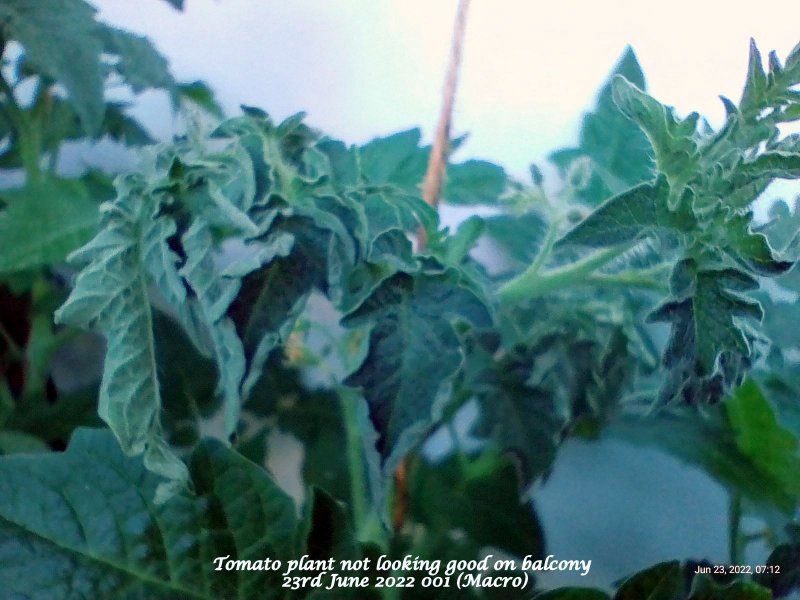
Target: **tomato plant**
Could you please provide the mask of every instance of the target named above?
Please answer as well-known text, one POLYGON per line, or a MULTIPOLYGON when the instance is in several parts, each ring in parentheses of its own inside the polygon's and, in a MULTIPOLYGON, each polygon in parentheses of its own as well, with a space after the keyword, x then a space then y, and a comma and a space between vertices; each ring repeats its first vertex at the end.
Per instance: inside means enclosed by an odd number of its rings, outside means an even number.
POLYGON ((140 166, 109 184, 97 175, 68 180, 57 176, 57 150, 64 140, 110 136, 149 143, 146 132, 103 94, 103 78, 121 78, 135 92, 154 86, 215 108, 206 87, 178 85, 148 41, 101 24, 82 0, 12 1, 0 5, 0 34, 15 45, 3 55, 4 167, 25 169, 24 185, 2 191, 0 275, 4 284, 2 456, 0 463, 0 587, 8 597, 57 598, 610 598, 606 591, 581 588, 542 590, 522 565, 550 558, 529 489, 547 475, 565 438, 610 436, 659 448, 705 470, 730 493, 730 564, 723 569, 692 559, 657 564, 620 582, 614 598, 784 598, 800 584, 798 505, 800 501, 798 281, 799 207, 776 201, 766 223, 755 223, 751 208, 773 180, 800 178, 800 138, 781 129, 800 117, 800 46, 782 61, 772 52, 766 65, 754 43, 739 103, 723 98, 727 119, 717 131, 696 113, 683 117, 648 94, 634 51, 626 50, 582 124, 579 144, 550 155, 560 177, 556 193, 546 191, 538 167, 522 182, 490 162, 473 160, 447 165, 443 203, 493 208, 492 217, 471 217, 452 230, 441 226, 437 212, 419 196, 431 150, 412 129, 354 147, 311 128, 301 113, 278 123, 258 108, 143 151, 140 166), (79 327, 106 340, 101 380, 69 395, 50 379, 54 352, 74 344, 79 327), (299 489, 291 493, 269 471, 285 450, 275 432, 291 435, 303 447, 299 489), (473 577, 462 590, 430 567, 433 560, 453 561, 473 577), (761 568, 742 569, 745 546, 757 537, 772 547, 761 568), (501 263, 499 270, 473 250, 486 240, 501 263), (479 567, 488 554, 513 561, 505 570, 488 568, 479 567), (53 439, 70 437, 65 452, 42 452, 53 439), (763 532, 744 531, 743 515, 763 522, 763 532), (470 408, 477 416, 466 432, 457 417, 470 408), (30 78, 35 92, 25 102, 18 88, 30 78), (343 560, 352 568, 332 576, 343 560))

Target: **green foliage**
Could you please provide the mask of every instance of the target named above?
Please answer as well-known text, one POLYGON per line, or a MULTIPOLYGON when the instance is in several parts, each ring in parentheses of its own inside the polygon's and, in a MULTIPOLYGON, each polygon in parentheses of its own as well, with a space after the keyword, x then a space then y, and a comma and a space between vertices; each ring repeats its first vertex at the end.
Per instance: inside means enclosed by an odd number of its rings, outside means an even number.
POLYGON ((632 48, 628 47, 612 71, 611 77, 600 90, 595 111, 584 116, 581 128, 578 148, 566 148, 550 154, 550 159, 560 170, 563 176, 567 176, 579 158, 588 158, 591 171, 590 179, 576 191, 579 198, 588 205, 594 206, 611 196, 652 178, 652 150, 641 130, 624 115, 612 97, 613 76, 619 75, 641 89, 645 89, 644 75, 632 48))
POLYGON ((0 201, 8 207, 0 213, 0 275, 38 269, 62 262, 71 251, 88 241, 98 225, 98 203, 90 195, 85 185, 78 180, 46 179, 14 190, 0 191, 0 201))
POLYGON ((256 593, 268 598, 280 598, 280 574, 270 571, 215 570, 214 558, 228 556, 235 560, 291 559, 303 553, 307 523, 297 517, 295 505, 265 471, 215 441, 201 443, 189 459, 193 494, 182 493, 163 506, 152 502, 159 479, 146 470, 140 460, 124 457, 116 440, 106 431, 82 429, 76 432, 66 453, 43 456, 8 456, 0 464, 0 533, 0 553, 3 557, 0 578, 5 593, 34 597, 73 598, 91 594, 104 597, 123 593, 124 597, 190 598, 249 597, 256 593))
POLYGON ((97 25, 94 19, 94 9, 82 0, 65 0, 46 2, 28 2, 24 0, 9 0, 0 7, 0 20, 3 24, 2 31, 3 44, 12 40, 20 42, 25 50, 26 67, 64 85, 85 132, 89 134, 95 133, 99 127, 103 117, 103 71, 99 56, 104 49, 101 40, 97 35, 97 25))
MULTIPOLYGON (((744 93, 738 106, 724 99, 728 117, 720 132, 663 105, 644 91, 644 76, 628 48, 582 123, 579 145, 551 155, 563 181, 546 189, 536 166, 527 185, 485 160, 449 164, 442 202, 490 208, 491 217, 471 217, 450 231, 419 195, 430 153, 416 128, 352 147, 310 128, 301 112, 278 123, 253 106, 213 128, 149 147, 136 171, 117 177, 113 189, 102 175, 66 180, 55 172, 62 142, 108 137, 131 146, 152 141, 123 103, 106 101, 103 85, 122 81, 133 95, 152 88, 166 92, 177 109, 186 100, 220 117, 212 92, 201 83, 178 84, 147 39, 99 23, 83 0, 6 3, 0 10, 3 41, 17 41, 21 55, 4 54, 1 132, 10 140, 1 167, 25 169, 25 185, 0 192, 0 298, 18 323, 0 314, 0 472, 0 555, 15 558, 0 568, 1 587, 26 596, 118 595, 122 597, 423 598, 431 590, 282 591, 278 573, 214 570, 213 559, 404 557, 475 559, 490 549, 515 558, 544 556, 548 549, 529 491, 549 474, 564 438, 610 436, 660 448, 702 469, 731 492, 731 563, 737 563, 751 535, 739 530, 742 514, 762 519, 774 562, 787 565, 781 576, 716 578, 692 572, 697 563, 673 561, 645 569, 619 583, 614 599, 760 599, 796 589, 797 538, 777 533, 800 508, 797 301, 798 210, 776 202, 765 225, 753 221, 753 205, 772 180, 800 178, 798 137, 782 135, 778 126, 799 118, 800 50, 781 63, 771 54, 767 73, 753 45, 744 93), (58 390, 51 373, 51 360, 75 332, 78 327, 106 339, 101 382, 58 390), (268 473, 289 441, 302 447, 292 498, 268 473), (499 269, 472 250, 486 240, 504 257, 499 269), (15 86, 30 76, 38 83, 31 103, 22 102, 15 86), (46 444, 58 450, 77 428, 64 454, 42 454, 46 444), (99 417, 111 431, 84 430, 99 417), (67 294, 63 277, 77 271, 67 294), (762 283, 773 276, 779 295, 762 283), (71 50, 54 57, 56 43, 71 50)), ((611 598, 605 591, 573 588, 540 592, 532 582, 526 590, 444 590, 435 597, 611 598)))

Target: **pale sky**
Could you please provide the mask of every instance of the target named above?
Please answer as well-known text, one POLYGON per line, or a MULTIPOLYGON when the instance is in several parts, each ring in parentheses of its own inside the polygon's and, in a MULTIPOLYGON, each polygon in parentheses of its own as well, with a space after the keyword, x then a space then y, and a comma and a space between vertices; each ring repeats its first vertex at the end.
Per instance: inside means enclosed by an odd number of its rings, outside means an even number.
MULTIPOLYGON (((749 37, 754 37, 765 55, 773 48, 783 58, 800 39, 800 8, 795 1, 764 2, 756 9, 728 1, 576 1, 472 0, 454 124, 455 132, 472 134, 461 156, 478 156, 497 161, 516 173, 524 173, 530 161, 575 140, 580 113, 591 105, 596 90, 627 43, 633 46, 643 66, 652 95, 686 113, 696 109, 719 125, 723 112, 718 93, 739 100, 746 70, 749 37)), ((92 0, 105 20, 150 37, 171 62, 179 79, 202 78, 213 86, 229 113, 235 114, 240 103, 256 105, 281 118, 299 110, 308 111, 310 123, 351 143, 419 124, 430 138, 438 112, 456 0, 186 0, 186 11, 179 13, 160 0, 92 0)), ((156 132, 168 130, 170 120, 165 101, 151 98, 140 109, 156 132)))

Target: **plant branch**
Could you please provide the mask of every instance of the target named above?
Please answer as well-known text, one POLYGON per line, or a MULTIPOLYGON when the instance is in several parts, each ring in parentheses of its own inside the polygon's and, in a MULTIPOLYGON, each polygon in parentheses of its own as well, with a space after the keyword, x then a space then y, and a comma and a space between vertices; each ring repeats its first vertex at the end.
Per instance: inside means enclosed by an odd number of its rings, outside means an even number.
MULTIPOLYGON (((540 261, 536 261, 522 273, 504 284, 498 291, 498 296, 503 303, 512 303, 540 296, 550 292, 572 286, 592 283, 591 278, 595 271, 622 255, 630 248, 631 244, 624 245, 602 250, 574 263, 539 274, 540 261)), ((627 286, 631 280, 618 281, 619 276, 605 275, 601 276, 597 275, 593 278, 595 284, 603 284, 622 285, 624 281, 627 286)))

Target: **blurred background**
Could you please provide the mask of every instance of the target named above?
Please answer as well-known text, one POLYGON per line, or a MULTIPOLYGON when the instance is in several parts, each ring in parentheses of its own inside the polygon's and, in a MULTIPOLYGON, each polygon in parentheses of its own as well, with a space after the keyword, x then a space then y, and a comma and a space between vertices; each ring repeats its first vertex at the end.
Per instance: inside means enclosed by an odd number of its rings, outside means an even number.
MULTIPOLYGON (((541 163, 551 150, 576 143, 581 114, 594 104, 594 95, 627 44, 633 46, 647 78, 650 93, 684 114, 696 110, 718 127, 725 116, 718 94, 740 98, 746 68, 749 37, 755 38, 764 54, 773 48, 784 57, 800 39, 800 11, 794 1, 769 2, 759 11, 740 9, 730 2, 563 1, 546 3, 518 0, 472 0, 453 126, 455 134, 470 134, 456 158, 484 158, 501 164, 523 179, 531 162, 541 163)), ((212 87, 229 115, 237 114, 239 103, 261 107, 278 119, 304 109, 312 125, 352 143, 418 125, 429 141, 436 127, 456 0, 188 0, 182 13, 158 1, 92 0, 103 20, 150 38, 169 59, 177 80, 202 79, 212 87)), ((727 556, 727 493, 701 473, 655 451, 608 441, 593 443, 571 441, 563 447, 550 478, 533 494, 547 533, 548 551, 560 558, 593 560, 591 573, 584 578, 568 573, 551 575, 543 585, 573 584, 609 586, 616 579, 662 560, 693 557, 724 563, 727 556)), ((166 138, 179 129, 165 95, 150 91, 140 97, 134 112, 157 138, 166 138)), ((135 155, 104 142, 92 150, 77 148, 63 157, 65 168, 89 164, 116 169, 133 163, 135 155)), ((794 196, 798 191, 787 185, 767 191, 770 198, 794 196)), ((446 224, 458 221, 470 213, 450 208, 442 215, 446 224)), ((754 545, 752 564, 766 555, 754 545)))

